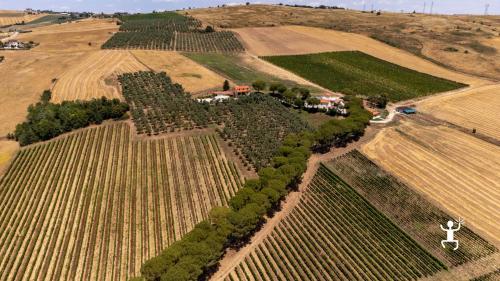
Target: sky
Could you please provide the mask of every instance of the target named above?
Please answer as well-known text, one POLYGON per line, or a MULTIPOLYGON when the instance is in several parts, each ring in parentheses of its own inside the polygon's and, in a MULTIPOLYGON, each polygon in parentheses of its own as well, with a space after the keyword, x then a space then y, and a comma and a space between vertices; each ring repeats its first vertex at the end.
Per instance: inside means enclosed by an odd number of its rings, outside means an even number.
MULTIPOLYGON (((118 0, 0 0, 0 10, 5 9, 9 9, 22 10, 26 8, 41 9, 48 9, 56 11, 72 11, 111 12, 125 11, 130 12, 146 12, 154 10, 172 10, 193 7, 202 7, 215 6, 225 4, 242 4, 246 1, 230 0, 118 0)), ((369 9, 373 6, 375 10, 397 11, 414 11, 423 12, 425 2, 425 12, 429 13, 432 4, 433 8, 433 13, 452 14, 484 14, 486 5, 489 4, 488 14, 493 15, 500 15, 500 0, 332 0, 328 1, 324 0, 315 0, 311 1, 303 0, 282 1, 262 0, 255 1, 249 0, 250 3, 272 3, 305 4, 315 6, 320 5, 341 6, 346 8, 362 10, 364 8, 369 9)))

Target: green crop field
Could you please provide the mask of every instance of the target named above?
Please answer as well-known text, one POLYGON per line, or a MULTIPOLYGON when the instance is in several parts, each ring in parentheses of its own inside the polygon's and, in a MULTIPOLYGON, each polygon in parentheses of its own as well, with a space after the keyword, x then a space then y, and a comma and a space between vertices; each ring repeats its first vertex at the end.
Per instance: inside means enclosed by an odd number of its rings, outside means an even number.
POLYGON ((332 52, 315 54, 299 55, 262 57, 267 61, 293 72, 317 84, 333 91, 364 96, 375 96, 383 94, 387 95, 391 101, 401 101, 440 92, 448 91, 460 88, 466 85, 422 73, 387 62, 358 51, 348 51, 344 52, 332 52))
POLYGON ((360 152, 355 150, 327 163, 327 166, 349 184, 373 205, 387 216, 428 251, 449 266, 457 266, 480 258, 495 253, 497 249, 465 226, 456 234, 461 243, 459 248, 455 252, 449 248, 443 250, 439 242, 443 239, 443 233, 439 227, 440 223, 444 226, 451 217, 432 204, 421 195, 380 168, 360 152))
POLYGON ((321 166, 311 182, 307 191, 302 197, 301 201, 285 219, 258 245, 225 277, 225 281, 234 280, 412 280, 431 275, 446 268, 442 263, 432 256, 362 197, 355 190, 324 166, 321 166))

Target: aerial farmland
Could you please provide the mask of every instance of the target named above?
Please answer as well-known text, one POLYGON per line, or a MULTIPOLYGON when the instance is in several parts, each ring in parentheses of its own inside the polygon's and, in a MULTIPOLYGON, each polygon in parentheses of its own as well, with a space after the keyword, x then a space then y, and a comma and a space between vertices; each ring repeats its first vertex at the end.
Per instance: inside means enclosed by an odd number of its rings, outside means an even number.
POLYGON ((500 268, 500 118, 500 75, 498 71, 500 16, 465 11, 460 15, 372 8, 276 4, 248 4, 192 8, 190 1, 142 3, 126 1, 96 8, 88 3, 57 0, 67 8, 54 12, 52 7, 0 10, 0 198, 0 280, 130 280, 134 281, 259 280, 498 280, 500 268))

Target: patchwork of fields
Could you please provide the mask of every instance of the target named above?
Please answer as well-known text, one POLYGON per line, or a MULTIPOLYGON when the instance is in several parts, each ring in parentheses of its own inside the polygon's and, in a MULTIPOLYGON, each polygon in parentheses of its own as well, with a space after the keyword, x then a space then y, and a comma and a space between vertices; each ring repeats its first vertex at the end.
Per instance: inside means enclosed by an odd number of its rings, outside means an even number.
POLYGON ((442 126, 425 126, 410 122, 406 122, 399 126, 382 129, 375 139, 363 147, 362 151, 379 165, 434 201, 444 208, 444 210, 455 218, 462 217, 468 226, 498 247, 500 243, 498 235, 500 229, 497 222, 500 218, 498 207, 500 203, 500 148, 494 145, 453 129, 442 126))
POLYGON ((21 150, 9 170, 0 182, 0 222, 2 231, 0 237, 0 280, 126 280, 128 276, 137 275, 143 261, 155 255, 190 230, 199 221, 206 218, 209 210, 214 206, 225 205, 243 183, 234 164, 228 161, 213 136, 178 137, 134 142, 128 125, 119 123, 80 131, 58 139, 21 150))
POLYGON ((263 242, 256 246, 232 272, 225 276, 224 280, 348 280, 360 279, 381 280, 411 280, 430 275, 446 268, 443 264, 429 254, 341 179, 322 165, 297 205, 292 211, 272 232, 263 242))
POLYGON ((333 91, 338 91, 348 94, 356 94, 366 96, 372 96, 384 94, 392 101, 398 101, 410 99, 435 93, 453 90, 466 85, 436 77, 396 65, 365 54, 360 52, 337 52, 303 55, 280 56, 262 57, 267 61, 289 70, 317 84, 333 91))

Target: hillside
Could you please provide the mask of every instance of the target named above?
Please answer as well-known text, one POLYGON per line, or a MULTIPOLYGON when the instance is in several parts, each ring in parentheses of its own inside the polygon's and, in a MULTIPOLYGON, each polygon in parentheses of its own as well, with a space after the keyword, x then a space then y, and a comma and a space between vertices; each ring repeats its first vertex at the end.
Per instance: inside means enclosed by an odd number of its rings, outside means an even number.
POLYGON ((452 16, 390 13, 383 12, 379 15, 354 11, 317 9, 262 5, 252 5, 248 6, 234 6, 230 7, 192 10, 187 13, 207 24, 228 28, 257 27, 265 27, 287 25, 300 25, 318 27, 362 34, 402 49, 435 62, 463 72, 493 79, 500 77, 500 16, 452 16), (464 65, 464 61, 470 62, 464 65))

